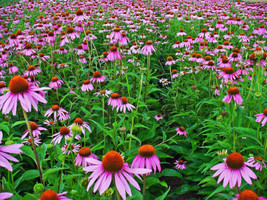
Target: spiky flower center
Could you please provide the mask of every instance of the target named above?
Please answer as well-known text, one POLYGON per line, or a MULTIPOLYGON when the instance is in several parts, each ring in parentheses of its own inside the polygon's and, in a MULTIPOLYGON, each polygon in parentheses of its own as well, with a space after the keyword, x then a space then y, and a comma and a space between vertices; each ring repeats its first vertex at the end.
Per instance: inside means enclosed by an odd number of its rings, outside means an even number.
POLYGON ((172 56, 168 56, 167 59, 167 61, 172 61, 173 59, 173 57, 172 56))
POLYGON ((228 63, 228 61, 227 57, 223 57, 222 60, 223 63, 228 63))
POLYGON ((244 163, 244 159, 242 155, 239 153, 236 152, 229 154, 226 159, 226 163, 229 168, 234 169, 241 169, 243 167, 244 163))
POLYGON ((80 118, 76 118, 74 121, 74 123, 81 125, 83 124, 83 120, 80 118))
POLYGON ((106 153, 102 160, 102 165, 103 167, 106 171, 114 173, 120 171, 123 167, 123 163, 124 163, 123 159, 119 153, 115 151, 110 151, 106 153))
POLYGON ((108 52, 103 52, 102 54, 104 57, 105 59, 108 55, 108 52))
POLYGON ((246 190, 242 191, 239 195, 238 200, 259 200, 258 196, 257 195, 254 191, 250 190, 246 190))
POLYGON ((210 56, 206 56, 205 59, 205 61, 210 61, 211 59, 211 57, 210 56))
POLYGON ((27 80, 21 77, 16 75, 17 76, 15 76, 10 80, 9 84, 9 88, 11 92, 15 94, 27 92, 29 88, 29 84, 27 80))
POLYGON ((254 159, 261 161, 263 161, 263 158, 259 156, 255 156, 254 159))
POLYGON ((264 115, 267 116, 267 108, 265 108, 263 112, 264 115))
POLYGON ((234 73, 234 69, 231 67, 227 67, 223 68, 223 71, 227 74, 233 74, 234 73))
POLYGON ((120 32, 121 30, 121 28, 114 28, 114 30, 112 31, 116 32, 120 32))
POLYGON ((143 145, 139 148, 138 153, 141 157, 152 157, 155 153, 155 149, 152 145, 146 144, 147 145, 143 145))
POLYGON ((58 81, 58 77, 53 77, 52 76, 51 81, 54 82, 58 81))
POLYGON ((40 198, 40 200, 58 200, 59 199, 56 192, 52 190, 48 190, 44 192, 43 192, 40 198))
POLYGON ((69 34, 74 32, 74 29, 72 27, 68 27, 66 30, 67 34, 68 32, 69 34))
POLYGON ((152 40, 151 42, 150 40, 146 42, 146 45, 152 45, 152 40))
POLYGON ((121 96, 117 93, 112 93, 111 96, 112 99, 119 99, 120 97, 121 96))
POLYGON ((237 52, 233 52, 232 56, 233 58, 237 58, 238 56, 237 52))
POLYGON ((171 73, 174 74, 178 73, 176 69, 173 69, 171 73))
POLYGON ((161 114, 157 114, 157 117, 161 117, 162 115, 161 114))
POLYGON ((60 135, 64 136, 69 134, 70 132, 70 131, 66 126, 62 126, 59 131, 60 135))
POLYGON ((96 78, 100 78, 101 77, 101 73, 97 71, 93 73, 93 77, 96 78))
POLYGON ((28 67, 28 71, 32 71, 35 70, 35 66, 31 65, 28 67))
POLYGON ((117 48, 114 44, 110 49, 111 52, 116 52, 117 50, 117 48))
POLYGON ((235 87, 230 87, 228 90, 228 94, 232 95, 239 94, 239 88, 235 87))
POLYGON ((29 123, 31 130, 35 130, 39 127, 38 126, 35 122, 31 122, 29 123))
POLYGON ((32 48, 31 44, 27 43, 25 46, 25 49, 31 49, 32 48))
POLYGON ((100 93, 101 94, 105 94, 107 92, 105 90, 101 90, 100 93))
POLYGON ((58 111, 59 109, 59 105, 56 105, 56 104, 52 106, 52 110, 54 111, 58 111))
POLYGON ((127 104, 128 103, 128 99, 127 98, 123 96, 122 98, 121 96, 121 99, 123 103, 123 104, 127 104))
POLYGON ((181 126, 180 125, 179 130, 183 132, 184 130, 185 132, 185 128, 181 126))
POLYGON ((178 163, 180 164, 184 164, 184 161, 183 160, 179 160, 178 163))
POLYGON ((87 147, 83 147, 78 151, 80 152, 78 152, 80 156, 84 157, 88 157, 91 153, 91 149, 87 147))
POLYGON ((3 82, 0 82, 0 88, 5 88, 6 86, 7 85, 3 82))
POLYGON ((208 66, 213 66, 214 64, 214 62, 210 60, 208 63, 208 66))
POLYGON ((17 35, 13 33, 11 33, 10 38, 12 39, 16 39, 17 35))
POLYGON ((83 15, 83 11, 81 9, 77 9, 76 14, 78 16, 79 16, 83 15))
POLYGON ((84 79, 83 84, 87 85, 90 84, 90 80, 85 80, 84 79))
POLYGON ((226 45, 230 45, 229 41, 226 41, 222 44, 226 45))
POLYGON ((44 57, 44 54, 43 53, 39 53, 39 57, 44 57))

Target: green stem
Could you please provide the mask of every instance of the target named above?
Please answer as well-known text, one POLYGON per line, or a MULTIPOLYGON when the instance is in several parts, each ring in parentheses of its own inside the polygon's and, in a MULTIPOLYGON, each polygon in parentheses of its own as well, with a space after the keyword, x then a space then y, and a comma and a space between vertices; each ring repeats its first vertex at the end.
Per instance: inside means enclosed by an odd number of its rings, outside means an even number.
POLYGON ((116 190, 116 194, 117 200, 121 200, 120 194, 119 193, 116 187, 115 186, 116 190))
POLYGON ((232 120, 232 124, 233 128, 232 126, 233 138, 233 152, 237 151, 236 150, 236 146, 235 148, 236 144, 236 137, 234 128, 235 124, 234 126, 235 116, 235 106, 236 105, 232 104, 233 105, 232 120))
POLYGON ((40 181, 43 185, 44 183, 43 184, 42 172, 40 166, 38 157, 36 149, 34 143, 34 139, 31 128, 29 122, 26 111, 22 108, 23 114, 27 125, 27 129, 28 128, 31 139, 31 142, 35 157, 36 161, 36 163, 40 176, 40 181))
POLYGON ((145 193, 146 179, 147 177, 145 173, 143 176, 144 180, 143 185, 143 195, 142 200, 146 199, 145 198, 145 193))

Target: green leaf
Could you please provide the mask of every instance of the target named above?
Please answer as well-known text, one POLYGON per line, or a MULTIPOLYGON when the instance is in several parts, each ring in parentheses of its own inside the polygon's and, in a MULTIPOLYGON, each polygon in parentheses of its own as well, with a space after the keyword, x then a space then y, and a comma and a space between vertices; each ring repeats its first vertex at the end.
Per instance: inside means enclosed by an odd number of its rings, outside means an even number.
POLYGON ((21 124, 25 124, 26 126, 26 121, 18 121, 16 122, 11 126, 12 128, 16 126, 21 124))
POLYGON ((167 183, 165 181, 161 181, 157 178, 153 177, 148 177, 146 181, 146 189, 147 189, 154 185, 159 184, 163 186, 164 187, 168 187, 167 183))
POLYGON ((182 177, 181 173, 176 170, 172 169, 164 169, 160 174, 160 176, 177 177, 182 179, 182 177))
POLYGON ((30 146, 24 146, 26 145, 23 146, 20 148, 23 152, 24 154, 30 157, 34 160, 35 163, 36 161, 35 156, 33 151, 30 146))
POLYGON ((54 173, 60 171, 61 170, 68 169, 66 168, 53 168, 55 169, 50 169, 46 170, 43 174, 43 180, 45 181, 48 177, 49 175, 54 174, 54 173))
POLYGON ((131 138, 137 140, 141 146, 142 141, 141 143, 141 140, 139 138, 131 134, 127 134, 127 138, 131 138))
POLYGON ((34 179, 40 176, 39 171, 37 170, 30 170, 26 171, 23 175, 22 174, 23 178, 21 182, 24 181, 34 179))
POLYGON ((4 124, 5 123, 0 123, 0 130, 3 130, 7 133, 9 133, 9 129, 8 125, 4 124))
POLYGON ((171 188, 169 187, 167 191, 163 194, 155 199, 156 200, 164 200, 166 197, 171 188))

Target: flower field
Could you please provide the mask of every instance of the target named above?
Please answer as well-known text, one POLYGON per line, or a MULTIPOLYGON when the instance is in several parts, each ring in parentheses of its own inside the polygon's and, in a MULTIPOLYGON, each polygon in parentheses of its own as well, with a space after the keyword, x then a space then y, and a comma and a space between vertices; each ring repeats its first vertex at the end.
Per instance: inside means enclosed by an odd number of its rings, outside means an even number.
POLYGON ((189 0, 38 0, 24 0, 16 2, 1 1, 0 12, 0 191, 0 199, 23 200, 162 200, 267 200, 267 174, 266 170, 267 144, 267 4, 212 0, 201 1, 189 0))

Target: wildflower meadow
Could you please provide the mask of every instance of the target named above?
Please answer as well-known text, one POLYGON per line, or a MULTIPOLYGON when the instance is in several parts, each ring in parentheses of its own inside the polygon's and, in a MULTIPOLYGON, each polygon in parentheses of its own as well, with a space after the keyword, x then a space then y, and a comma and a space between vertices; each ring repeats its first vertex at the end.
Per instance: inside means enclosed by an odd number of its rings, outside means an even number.
POLYGON ((14 2, 2 0, 0 8, 0 200, 205 200, 267 200, 267 40, 267 4, 225 0, 19 0, 14 2))

